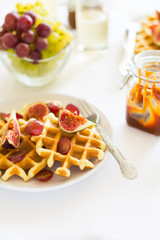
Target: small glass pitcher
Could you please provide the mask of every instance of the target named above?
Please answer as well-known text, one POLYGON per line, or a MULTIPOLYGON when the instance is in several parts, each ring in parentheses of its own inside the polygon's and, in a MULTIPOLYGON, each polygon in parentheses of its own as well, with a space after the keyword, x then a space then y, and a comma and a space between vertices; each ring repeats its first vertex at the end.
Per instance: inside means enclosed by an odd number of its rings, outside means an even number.
POLYGON ((81 50, 99 50, 106 49, 108 45, 108 22, 109 4, 109 0, 77 0, 76 3, 76 25, 77 29, 78 49, 81 50))

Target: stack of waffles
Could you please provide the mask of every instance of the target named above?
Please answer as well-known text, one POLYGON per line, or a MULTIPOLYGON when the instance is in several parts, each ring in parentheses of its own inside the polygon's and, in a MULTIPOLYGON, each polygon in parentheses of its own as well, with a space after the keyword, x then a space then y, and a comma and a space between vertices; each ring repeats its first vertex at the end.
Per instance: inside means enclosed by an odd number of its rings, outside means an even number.
MULTIPOLYGON (((61 130, 59 123, 58 117, 51 112, 44 116, 42 120, 43 126, 43 130, 39 136, 32 136, 27 133, 26 128, 27 124, 32 119, 18 119, 18 123, 20 128, 20 144, 18 148, 10 149, 5 148, 0 145, 0 166, 1 176, 2 180, 7 181, 11 176, 17 175, 25 181, 27 181, 34 177, 35 175, 43 169, 47 168, 51 169, 56 160, 62 165, 55 170, 55 174, 66 177, 68 177, 71 175, 70 166, 77 166, 81 170, 88 168, 94 168, 93 159, 102 160, 104 157, 104 153, 106 149, 106 145, 97 131, 95 126, 89 127, 81 131, 74 133, 67 133, 61 130), (58 143, 61 138, 67 138, 71 143, 71 148, 68 153, 64 155, 57 151, 57 147, 58 143), (20 161, 15 163, 9 160, 9 156, 12 156, 18 152, 25 150, 25 157, 20 161)), ((0 120, 0 137, 1 139, 5 127, 7 123, 3 120, 0 120)))
POLYGON ((141 24, 141 28, 140 32, 137 33, 135 47, 135 53, 137 54, 143 51, 148 50, 160 50, 160 46, 158 46, 154 43, 153 38, 153 36, 151 28, 154 25, 159 25, 160 23, 159 13, 158 15, 157 12, 153 15, 150 15, 143 19, 141 24))

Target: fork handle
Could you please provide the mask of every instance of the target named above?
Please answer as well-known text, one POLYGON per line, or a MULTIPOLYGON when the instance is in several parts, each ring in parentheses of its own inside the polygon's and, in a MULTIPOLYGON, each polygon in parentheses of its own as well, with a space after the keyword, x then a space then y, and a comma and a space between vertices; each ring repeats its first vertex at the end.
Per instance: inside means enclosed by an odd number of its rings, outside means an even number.
POLYGON ((136 178, 137 174, 137 171, 134 165, 125 158, 120 151, 115 145, 110 136, 102 129, 100 125, 97 125, 97 129, 100 133, 106 144, 108 148, 108 149, 115 158, 117 161, 120 167, 122 173, 125 178, 132 179, 136 178))

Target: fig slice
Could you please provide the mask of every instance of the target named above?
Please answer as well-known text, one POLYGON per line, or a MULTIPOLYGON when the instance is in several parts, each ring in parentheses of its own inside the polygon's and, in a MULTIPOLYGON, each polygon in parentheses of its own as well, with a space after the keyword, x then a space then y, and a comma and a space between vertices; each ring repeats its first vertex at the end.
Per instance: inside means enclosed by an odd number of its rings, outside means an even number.
POLYGON ((18 111, 18 113, 22 115, 25 120, 29 120, 30 118, 34 118, 38 120, 42 120, 44 116, 48 114, 49 112, 48 105, 43 102, 36 102, 25 106, 22 110, 18 111))
POLYGON ((160 46, 160 25, 153 25, 151 28, 152 32, 152 36, 154 44, 158 46, 160 46))
POLYGON ((86 119, 82 116, 78 115, 76 115, 68 110, 67 109, 61 108, 59 112, 59 125, 62 130, 69 133, 73 133, 84 130, 85 129, 88 127, 96 125, 96 124, 86 119))
POLYGON ((11 113, 7 123, 6 124, 4 131, 2 135, 1 142, 1 146, 5 148, 18 148, 18 147, 20 143, 20 130, 18 122, 16 116, 15 110, 14 109, 11 113))
POLYGON ((160 20, 160 11, 156 10, 156 14, 159 20, 160 20))

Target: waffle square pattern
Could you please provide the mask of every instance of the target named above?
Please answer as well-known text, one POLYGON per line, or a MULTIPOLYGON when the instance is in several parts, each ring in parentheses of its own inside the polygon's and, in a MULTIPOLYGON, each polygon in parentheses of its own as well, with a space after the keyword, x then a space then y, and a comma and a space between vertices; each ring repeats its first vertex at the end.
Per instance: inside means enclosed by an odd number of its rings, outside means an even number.
MULTIPOLYGON (((36 174, 46 166, 47 162, 45 158, 43 158, 37 154, 35 145, 31 140, 31 136, 27 134, 26 129, 26 122, 21 119, 19 120, 20 132, 21 132, 20 139, 20 144, 18 148, 16 149, 7 149, 0 146, 0 164, 1 176, 2 180, 6 181, 7 180, 11 177, 15 175, 19 176, 21 178, 25 181, 27 181, 34 177, 36 174), (25 157, 20 161, 16 163, 14 163, 8 159, 10 156, 21 150, 25 150, 25 157)), ((2 135, 3 130, 6 124, 4 121, 0 121, 0 136, 3 136, 2 135)))
POLYGON ((69 177, 71 173, 70 168, 72 166, 78 166, 82 170, 85 168, 94 168, 94 165, 92 161, 95 158, 101 161, 104 157, 104 152, 106 149, 106 145, 97 131, 95 126, 90 127, 76 133, 67 133, 61 130, 60 125, 59 127, 58 118, 52 113, 50 113, 44 117, 43 120, 44 127, 42 133, 38 136, 32 136, 30 140, 36 144, 36 151, 41 158, 47 160, 47 164, 50 169, 54 165, 55 161, 61 162, 61 166, 56 169, 55 174, 66 177, 69 177), (61 154, 62 153, 57 152, 57 144, 61 138, 68 138, 71 143, 71 148, 69 152, 65 155, 61 154))
POLYGON ((143 51, 150 50, 160 50, 160 46, 158 46, 154 43, 151 28, 154 25, 159 25, 160 20, 159 19, 156 13, 152 15, 147 16, 142 20, 141 25, 141 30, 137 33, 136 37, 135 48, 135 54, 137 54, 143 51))

